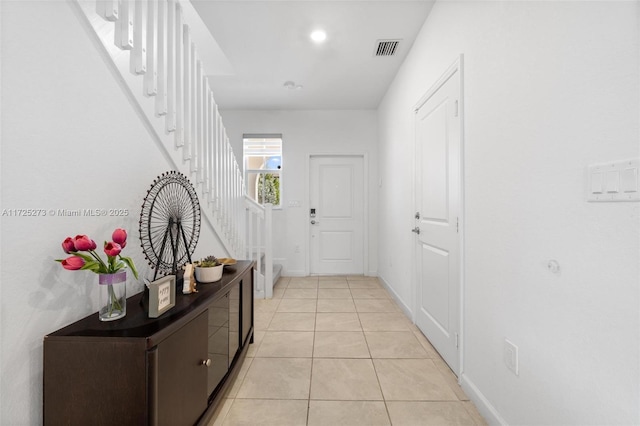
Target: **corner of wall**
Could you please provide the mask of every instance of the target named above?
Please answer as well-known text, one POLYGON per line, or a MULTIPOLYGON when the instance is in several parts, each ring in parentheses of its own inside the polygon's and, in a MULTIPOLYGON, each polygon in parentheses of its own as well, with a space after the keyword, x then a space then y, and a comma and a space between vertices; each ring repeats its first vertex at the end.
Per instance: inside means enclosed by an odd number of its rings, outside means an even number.
POLYGON ((415 323, 414 315, 413 310, 409 307, 395 290, 394 288, 390 286, 388 282, 382 276, 378 276, 378 278, 385 289, 389 292, 396 303, 400 306, 402 310, 409 319, 414 323, 415 323))

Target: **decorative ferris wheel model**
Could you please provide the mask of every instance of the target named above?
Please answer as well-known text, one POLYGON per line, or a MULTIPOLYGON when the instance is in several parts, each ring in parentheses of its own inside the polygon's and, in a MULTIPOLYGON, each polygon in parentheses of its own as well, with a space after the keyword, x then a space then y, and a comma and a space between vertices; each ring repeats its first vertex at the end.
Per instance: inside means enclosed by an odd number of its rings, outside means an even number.
POLYGON ((177 274, 178 270, 186 263, 192 263, 191 257, 197 244, 201 226, 201 213, 198 198, 194 187, 185 175, 175 170, 161 174, 152 184, 145 197, 140 215, 139 228, 141 246, 150 266, 155 269, 153 281, 157 279, 159 274, 177 274))

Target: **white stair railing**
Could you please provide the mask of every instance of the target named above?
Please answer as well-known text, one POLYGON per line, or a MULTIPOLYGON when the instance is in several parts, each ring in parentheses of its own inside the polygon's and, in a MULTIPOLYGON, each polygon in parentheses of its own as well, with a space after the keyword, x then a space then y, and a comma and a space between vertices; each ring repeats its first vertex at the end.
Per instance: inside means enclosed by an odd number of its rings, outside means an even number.
POLYGON ((246 222, 247 237, 246 240, 246 258, 257 261, 256 262, 254 295, 258 298, 272 298, 273 294, 273 268, 272 245, 272 204, 267 203, 263 206, 257 203, 250 198, 245 196, 246 222))
MULTIPOLYGON (((244 247, 252 237, 251 229, 245 228, 244 181, 203 67, 187 15, 200 30, 203 24, 195 22, 196 13, 188 0, 74 0, 82 17, 86 18, 87 29, 95 34, 107 57, 111 60, 122 87, 155 137, 165 156, 176 169, 191 177, 199 194, 203 217, 209 222, 230 254, 236 258, 253 252, 244 247)), ((271 221, 269 208, 262 213, 262 220, 271 221)), ((265 250, 265 262, 271 263, 271 250, 265 250)), ((265 276, 271 276, 271 268, 264 268, 265 276)))

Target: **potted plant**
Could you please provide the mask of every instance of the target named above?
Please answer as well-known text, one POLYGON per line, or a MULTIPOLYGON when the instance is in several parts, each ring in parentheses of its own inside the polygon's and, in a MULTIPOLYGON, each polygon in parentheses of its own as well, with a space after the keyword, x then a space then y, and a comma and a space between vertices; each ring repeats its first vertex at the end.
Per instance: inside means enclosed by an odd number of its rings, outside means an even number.
POLYGON ((223 269, 224 265, 218 261, 218 259, 214 256, 208 256, 200 261, 195 263, 195 276, 197 281, 203 283, 210 283, 218 281, 222 278, 223 269))

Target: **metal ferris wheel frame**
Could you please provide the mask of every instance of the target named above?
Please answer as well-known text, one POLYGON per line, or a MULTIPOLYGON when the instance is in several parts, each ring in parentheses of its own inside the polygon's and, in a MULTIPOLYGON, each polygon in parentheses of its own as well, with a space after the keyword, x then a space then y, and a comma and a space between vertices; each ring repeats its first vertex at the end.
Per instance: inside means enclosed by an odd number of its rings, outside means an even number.
POLYGON ((201 225, 201 214, 199 201, 194 187, 185 175, 175 170, 161 174, 152 184, 145 197, 142 206, 139 223, 139 229, 141 245, 143 252, 151 267, 155 269, 154 280, 158 277, 159 273, 169 273, 176 274, 180 267, 187 263, 192 263, 191 257, 198 242, 201 225))

